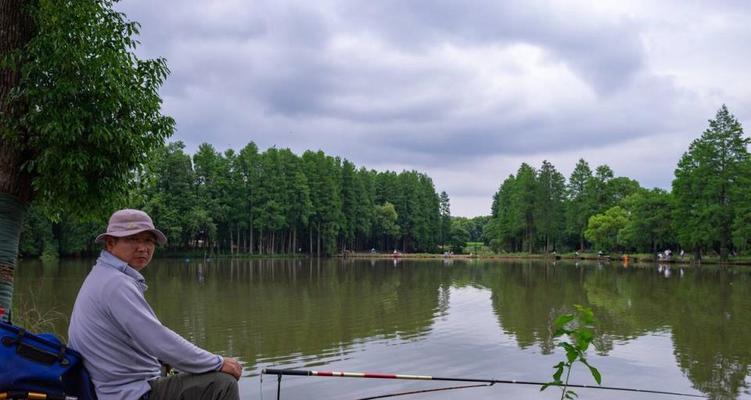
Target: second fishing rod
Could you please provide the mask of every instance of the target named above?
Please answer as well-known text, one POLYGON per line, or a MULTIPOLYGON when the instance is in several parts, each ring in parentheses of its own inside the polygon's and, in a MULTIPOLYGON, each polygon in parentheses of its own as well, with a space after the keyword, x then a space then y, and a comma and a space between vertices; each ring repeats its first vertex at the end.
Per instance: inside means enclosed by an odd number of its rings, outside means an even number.
MULTIPOLYGON (((425 375, 416 375, 381 373, 353 372, 333 371, 298 370, 289 369, 263 369, 262 374, 278 376, 278 386, 277 399, 280 400, 281 384, 281 380, 282 376, 306 376, 329 377, 385 379, 422 380, 496 384, 513 384, 543 386, 548 383, 531 381, 494 379, 454 377, 440 377, 425 375)), ((707 398, 704 395, 645 389, 606 386, 575 384, 567 384, 566 387, 571 388, 580 388, 641 393, 650 394, 656 394, 689 397, 700 398, 707 398)), ((562 385, 550 385, 553 386, 564 386, 562 385)))

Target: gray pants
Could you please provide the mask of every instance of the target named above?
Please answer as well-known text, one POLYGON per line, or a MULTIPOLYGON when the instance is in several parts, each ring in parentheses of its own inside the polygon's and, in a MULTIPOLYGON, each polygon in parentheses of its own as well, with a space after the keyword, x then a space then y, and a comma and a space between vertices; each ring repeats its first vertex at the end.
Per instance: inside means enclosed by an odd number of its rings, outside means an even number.
POLYGON ((219 372, 210 372, 202 374, 189 374, 183 373, 155 380, 149 382, 152 389, 148 400, 239 400, 238 384, 234 377, 228 374, 219 372))

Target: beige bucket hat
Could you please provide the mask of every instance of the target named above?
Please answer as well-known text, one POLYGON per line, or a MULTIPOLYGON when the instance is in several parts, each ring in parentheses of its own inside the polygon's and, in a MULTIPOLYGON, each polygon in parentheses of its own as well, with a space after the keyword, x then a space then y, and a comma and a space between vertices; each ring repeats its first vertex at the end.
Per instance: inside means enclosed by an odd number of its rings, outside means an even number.
POLYGON ((155 228, 152 220, 148 214, 142 211, 133 209, 122 209, 113 213, 109 220, 107 231, 97 236, 94 243, 99 243, 103 242, 105 236, 110 236, 119 238, 133 235, 147 231, 153 233, 156 237, 158 244, 163 245, 167 243, 167 238, 162 232, 155 228))

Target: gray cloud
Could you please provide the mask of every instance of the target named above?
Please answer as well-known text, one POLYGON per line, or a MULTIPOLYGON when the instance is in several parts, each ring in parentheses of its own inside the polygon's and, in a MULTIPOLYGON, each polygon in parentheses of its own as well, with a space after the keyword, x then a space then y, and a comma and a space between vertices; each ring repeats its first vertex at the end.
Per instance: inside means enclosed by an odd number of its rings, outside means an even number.
POLYGON ((751 31, 736 15, 749 13, 748 3, 727 1, 712 9, 677 1, 614 4, 628 9, 607 8, 604 3, 536 1, 385 1, 363 2, 324 0, 315 2, 231 0, 196 2, 130 0, 117 6, 142 25, 140 55, 167 58, 172 72, 163 89, 165 111, 177 119, 178 131, 174 139, 185 141, 191 152, 204 140, 221 149, 240 148, 253 139, 261 148, 274 145, 299 151, 321 149, 368 167, 391 167, 423 170, 432 176, 439 190, 448 190, 459 215, 481 214, 477 199, 484 192, 489 199, 500 181, 518 168, 519 161, 549 159, 563 171, 581 157, 597 159, 600 154, 620 155, 618 174, 634 177, 650 185, 668 186, 672 170, 657 175, 643 164, 673 165, 692 138, 699 135, 722 102, 734 102, 741 113, 751 103, 743 74, 749 65, 746 41, 751 31), (451 171, 474 167, 475 185, 471 177, 451 171), (675 148, 653 151, 654 143, 675 148), (639 160, 639 166, 629 166, 628 159, 639 160), (734 62, 722 64, 723 56, 734 62))

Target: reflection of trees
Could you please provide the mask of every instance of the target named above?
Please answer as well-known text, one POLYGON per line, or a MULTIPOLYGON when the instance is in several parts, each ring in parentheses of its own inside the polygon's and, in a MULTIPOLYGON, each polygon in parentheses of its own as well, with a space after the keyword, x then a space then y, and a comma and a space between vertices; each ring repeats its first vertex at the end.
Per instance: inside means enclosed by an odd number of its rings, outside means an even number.
POLYGON ((347 352, 352 343, 372 337, 411 339, 424 335, 429 328, 435 313, 440 312, 439 293, 441 274, 426 264, 400 263, 396 272, 390 259, 371 267, 366 261, 343 264, 334 261, 269 259, 248 261, 225 261, 200 264, 162 264, 146 278, 151 282, 159 282, 150 286, 147 296, 158 314, 167 325, 208 349, 224 349, 241 357, 251 365, 263 359, 279 360, 283 357, 303 356, 309 363, 320 357, 347 352), (204 278, 203 283, 197 278, 202 274, 204 278))
POLYGON ((680 273, 674 273, 671 279, 665 279, 664 271, 659 273, 654 268, 578 267, 568 264, 550 265, 518 263, 490 266, 477 282, 491 289, 494 309, 504 332, 514 335, 520 347, 524 348, 538 344, 543 353, 552 351, 552 321, 563 309, 575 304, 588 305, 594 309, 601 335, 597 343, 598 349, 605 354, 612 348, 614 340, 627 340, 663 329, 672 329, 676 357, 679 365, 698 389, 717 399, 735 399, 745 387, 745 378, 751 370, 751 351, 748 345, 748 334, 751 323, 747 317, 751 306, 751 281, 747 272, 736 273, 731 286, 729 276, 735 272, 718 269, 691 270, 682 278, 680 273))
POLYGON ((716 399, 733 399, 738 397, 743 388, 747 388, 744 378, 750 373, 751 353, 749 346, 749 330, 751 323, 748 318, 751 307, 751 280, 748 273, 739 274, 733 271, 715 269, 692 275, 683 279, 675 292, 673 332, 675 352, 679 365, 699 390, 709 394, 716 399), (731 281, 730 274, 736 275, 731 281))
MULTIPOLYGON (((728 270, 717 268, 687 269, 685 275, 675 268, 668 279, 654 267, 624 269, 613 265, 569 264, 470 262, 456 261, 451 265, 403 260, 394 266, 392 261, 331 261, 274 259, 246 261, 217 260, 205 263, 158 260, 144 271, 149 285, 147 297, 164 323, 207 349, 224 349, 253 365, 259 362, 283 363, 286 358, 312 364, 322 357, 339 357, 353 349, 353 344, 377 338, 415 340, 428 332, 435 316, 447 312, 451 287, 480 286, 490 289, 492 306, 503 331, 514 337, 521 348, 539 345, 544 354, 552 351, 552 319, 573 304, 589 305, 595 310, 601 335, 597 345, 605 354, 613 348, 613 341, 628 340, 660 330, 671 330, 677 364, 698 389, 718 399, 737 398, 743 391, 751 363, 749 344, 751 297, 751 276, 748 270, 728 270)), ((93 261, 66 261, 58 265, 24 261, 18 271, 15 302, 33 292, 38 310, 54 309, 68 316, 78 290, 93 261)), ((67 321, 59 321, 58 333, 67 331, 67 321)))
MULTIPOLYGON (((38 315, 45 319, 49 319, 49 324, 42 324, 45 330, 49 329, 63 340, 67 340, 67 332, 68 322, 78 290, 89 271, 93 261, 89 260, 79 260, 67 261, 64 266, 59 262, 43 263, 39 260, 24 260, 17 271, 13 302, 14 308, 23 313, 29 313, 33 319, 33 315, 38 315)), ((19 314, 13 317, 14 323, 22 323, 24 319, 19 314)))
POLYGON ((493 265, 480 283, 490 288, 493 308, 504 332, 515 337, 520 347, 525 348, 539 343, 543 353, 549 353, 553 350, 552 332, 552 322, 560 312, 563 305, 586 304, 584 293, 581 289, 577 269, 534 263, 509 263, 500 267, 493 265))

